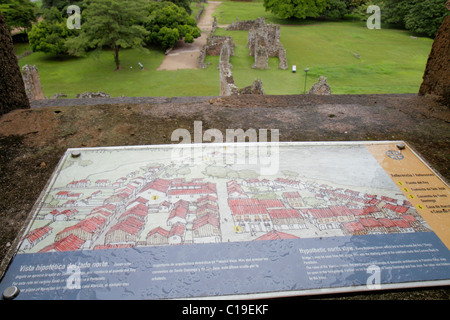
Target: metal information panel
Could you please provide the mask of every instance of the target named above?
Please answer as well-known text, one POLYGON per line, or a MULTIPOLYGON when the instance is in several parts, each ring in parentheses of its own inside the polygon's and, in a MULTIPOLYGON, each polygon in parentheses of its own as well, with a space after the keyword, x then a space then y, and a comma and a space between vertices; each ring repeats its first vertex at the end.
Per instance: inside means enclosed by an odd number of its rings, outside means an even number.
POLYGON ((200 298, 258 298, 443 285, 450 285, 450 188, 404 141, 374 142, 271 143, 172 145, 68 149, 35 207, 20 244, 0 283, 3 298, 28 299, 167 299, 200 298))

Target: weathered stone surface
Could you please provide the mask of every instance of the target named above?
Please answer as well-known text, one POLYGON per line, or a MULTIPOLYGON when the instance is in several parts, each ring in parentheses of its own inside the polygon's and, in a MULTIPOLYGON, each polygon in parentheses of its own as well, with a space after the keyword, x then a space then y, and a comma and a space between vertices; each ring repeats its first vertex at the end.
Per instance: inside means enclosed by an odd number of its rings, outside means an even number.
MULTIPOLYGON (((419 95, 427 95, 425 94, 435 95, 441 97, 443 101, 446 105, 450 105, 450 16, 447 16, 438 30, 428 59, 421 86, 419 91, 419 95)), ((449 0, 447 3, 447 8, 450 7, 449 0)))
POLYGON ((331 95, 331 89, 327 82, 327 78, 323 76, 320 76, 318 82, 314 84, 311 88, 309 92, 309 94, 320 95, 331 95))
POLYGON ((235 84, 233 76, 231 71, 230 56, 230 47, 228 41, 225 41, 222 46, 221 49, 219 61, 220 86, 220 96, 227 96, 235 94, 239 91, 235 84))
POLYGON ((261 18, 259 18, 255 20, 243 20, 241 22, 238 18, 228 26, 227 26, 226 30, 242 30, 247 31, 255 27, 265 24, 265 19, 260 17, 261 18))
POLYGON ((227 96, 249 94, 264 94, 263 86, 261 80, 255 79, 254 83, 250 86, 239 89, 235 84, 231 69, 232 65, 231 66, 230 61, 231 51, 229 41, 225 41, 222 46, 219 61, 220 87, 220 96, 227 96))
POLYGON ((54 99, 67 98, 67 95, 63 93, 57 93, 53 95, 50 99, 54 99))
POLYGON ((256 40, 255 41, 254 53, 253 54, 255 58, 255 62, 252 68, 261 69, 269 69, 268 62, 269 55, 268 52, 268 48, 263 44, 265 43, 264 38, 257 36, 256 40))
POLYGON ((251 94, 260 94, 264 95, 264 91, 262 81, 259 79, 255 79, 251 88, 251 94))
POLYGON ((279 69, 285 70, 288 69, 288 65, 287 60, 286 51, 280 42, 278 54, 279 62, 279 69))
POLYGON ((23 75, 23 79, 25 87, 26 92, 29 100, 38 100, 45 99, 44 93, 43 93, 40 79, 38 70, 36 66, 32 65, 25 65, 22 69, 23 75))
POLYGON ((213 21, 212 28, 207 38, 206 44, 202 47, 198 60, 198 66, 203 69, 207 67, 207 65, 205 62, 206 56, 209 55, 219 56, 221 51, 222 46, 225 41, 229 41, 230 50, 230 54, 234 56, 234 50, 235 44, 230 36, 215 36, 214 33, 217 27, 217 21, 215 16, 213 21))
POLYGON ((232 37, 228 36, 212 36, 212 37, 208 39, 208 42, 206 48, 206 54, 209 55, 219 56, 222 46, 225 41, 229 41, 228 42, 230 49, 230 55, 234 55, 234 49, 235 45, 232 39, 232 37))
POLYGON ((111 95, 98 91, 100 92, 86 92, 79 94, 76 95, 76 98, 109 98, 110 96, 111 95))
POLYGON ((15 109, 19 109, 30 108, 30 104, 25 91, 24 85, 17 58, 14 51, 13 43, 4 18, 0 11, 0 115, 7 113, 15 109))
POLYGON ((250 29, 247 38, 250 55, 255 56, 255 63, 252 68, 264 69, 268 69, 268 57, 279 57, 279 69, 287 69, 288 67, 286 53, 280 41, 280 25, 272 24, 265 24, 265 20, 259 17, 250 29))

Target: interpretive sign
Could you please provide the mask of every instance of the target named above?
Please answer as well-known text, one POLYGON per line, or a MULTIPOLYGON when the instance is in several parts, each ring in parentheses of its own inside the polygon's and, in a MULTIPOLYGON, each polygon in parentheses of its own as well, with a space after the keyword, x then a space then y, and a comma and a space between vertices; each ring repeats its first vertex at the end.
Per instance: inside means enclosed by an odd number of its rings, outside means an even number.
POLYGON ((1 280, 0 289, 5 298, 26 299, 159 299, 228 297, 233 298, 274 297, 450 284, 450 188, 404 141, 382 142, 262 143, 235 143, 68 149, 35 207, 16 253, 1 280))

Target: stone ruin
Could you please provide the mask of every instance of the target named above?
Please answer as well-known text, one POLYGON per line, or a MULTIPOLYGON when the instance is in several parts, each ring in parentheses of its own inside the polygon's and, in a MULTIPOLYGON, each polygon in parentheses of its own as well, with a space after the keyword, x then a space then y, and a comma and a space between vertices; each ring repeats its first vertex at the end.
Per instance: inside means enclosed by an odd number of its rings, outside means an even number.
POLYGON ((199 68, 203 69, 207 67, 205 60, 206 56, 209 55, 219 56, 224 42, 228 42, 231 55, 234 55, 234 50, 235 44, 230 36, 218 36, 212 35, 207 38, 207 43, 202 49, 200 53, 199 60, 199 68))
POLYGON ((231 70, 232 66, 230 63, 230 59, 231 51, 230 46, 228 41, 225 41, 222 46, 221 49, 219 61, 220 86, 220 96, 227 96, 235 94, 238 90, 237 86, 235 85, 233 76, 231 70))
POLYGON ((235 84, 231 69, 233 67, 230 63, 231 50, 229 41, 224 41, 221 49, 219 63, 220 85, 220 95, 223 96, 239 95, 246 94, 264 94, 264 92, 261 80, 255 79, 253 84, 242 89, 239 89, 235 84))
POLYGON ((241 30, 248 31, 254 27, 258 27, 260 25, 265 23, 265 19, 263 18, 259 18, 255 20, 244 20, 240 21, 237 17, 236 19, 237 20, 225 28, 227 29, 225 30, 241 30))
POLYGON ((40 100, 45 98, 41 85, 41 83, 37 67, 33 65, 25 65, 22 69, 22 73, 25 89, 27 96, 30 101, 35 100, 40 100))
POLYGON ((203 69, 207 67, 205 60, 206 56, 209 55, 220 56, 221 49, 224 42, 227 41, 229 45, 231 51, 230 55, 234 55, 234 49, 235 45, 232 39, 232 37, 228 36, 219 36, 213 35, 217 27, 217 21, 215 16, 213 21, 212 28, 207 38, 206 43, 201 50, 198 62, 198 66, 203 69))
POLYGON ((331 89, 327 82, 327 78, 323 76, 320 76, 318 82, 315 83, 311 88, 309 92, 309 94, 320 95, 331 95, 331 89))
POLYGON ((76 95, 76 98, 82 99, 83 98, 110 98, 110 95, 106 93, 100 92, 100 91, 98 92, 86 92, 79 94, 76 95))
POLYGON ((247 41, 248 39, 248 46, 250 51, 250 55, 255 57, 255 62, 252 68, 261 69, 268 69, 268 57, 279 57, 279 69, 286 70, 288 67, 286 52, 280 41, 280 25, 272 24, 266 24, 264 18, 258 18, 253 24, 249 31, 247 41))
MULTIPOLYGON (((228 30, 248 30, 248 46, 250 51, 250 55, 255 57, 255 62, 252 68, 261 69, 268 69, 268 63, 269 57, 279 57, 279 69, 288 70, 286 52, 280 41, 280 25, 270 24, 266 24, 264 18, 259 18, 255 20, 247 20, 239 21, 238 19, 225 29, 228 30)), ((205 59, 207 55, 219 55, 223 44, 226 40, 229 43, 232 55, 234 55, 234 49, 235 45, 230 36, 215 36, 214 33, 217 27, 217 21, 214 17, 212 28, 207 40, 207 44, 202 48, 199 59, 199 68, 206 68, 205 59)))

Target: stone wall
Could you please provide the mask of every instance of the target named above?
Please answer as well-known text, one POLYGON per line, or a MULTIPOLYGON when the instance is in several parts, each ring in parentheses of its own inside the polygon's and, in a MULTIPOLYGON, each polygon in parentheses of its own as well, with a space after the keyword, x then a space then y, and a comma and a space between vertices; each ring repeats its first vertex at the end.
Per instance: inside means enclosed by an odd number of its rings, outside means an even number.
POLYGON ((80 99, 87 98, 108 98, 111 96, 108 94, 100 91, 98 92, 86 92, 79 94, 76 95, 76 98, 80 99))
POLYGON ((238 17, 237 19, 236 17, 236 21, 229 25, 226 29, 227 30, 241 30, 248 31, 253 28, 265 24, 265 19, 263 18, 259 18, 255 20, 245 20, 239 21, 238 17))
POLYGON ((209 55, 220 56, 221 49, 224 42, 227 41, 229 42, 230 50, 231 50, 230 54, 234 56, 234 50, 235 44, 230 36, 219 36, 213 35, 217 27, 217 21, 215 16, 212 25, 212 29, 208 35, 206 43, 200 52, 200 55, 198 59, 198 66, 203 69, 207 67, 207 65, 205 62, 206 56, 209 55))
POLYGON ((255 63, 251 68, 264 69, 268 69, 268 57, 279 57, 279 64, 278 68, 281 69, 286 70, 288 67, 286 55, 286 51, 280 41, 280 25, 272 24, 265 24, 265 20, 262 18, 258 18, 249 31, 247 39, 250 52, 250 55, 255 57, 255 63))
POLYGON ((225 41, 222 46, 221 49, 219 61, 220 86, 220 96, 226 96, 233 95, 237 93, 238 89, 234 82, 234 79, 231 71, 232 65, 230 64, 230 60, 231 50, 228 41, 225 41))
POLYGON ((311 88, 309 92, 309 94, 320 95, 331 95, 331 89, 327 82, 327 78, 323 76, 320 76, 318 80, 311 88))
POLYGON ((23 74, 23 79, 27 96, 29 100, 37 100, 46 99, 42 90, 41 83, 37 67, 33 65, 26 65, 22 68, 23 74))
POLYGON ((234 42, 230 36, 217 36, 213 35, 209 40, 208 38, 208 43, 206 47, 206 54, 209 55, 220 56, 221 49, 224 42, 227 41, 230 47, 230 55, 234 55, 234 49, 235 45, 234 42))
POLYGON ((239 95, 248 94, 264 94, 263 86, 261 80, 255 79, 254 83, 250 86, 240 89, 235 85, 234 79, 231 70, 232 66, 230 62, 231 53, 230 42, 228 41, 224 41, 221 49, 219 61, 220 87, 220 95, 223 96, 239 95))

